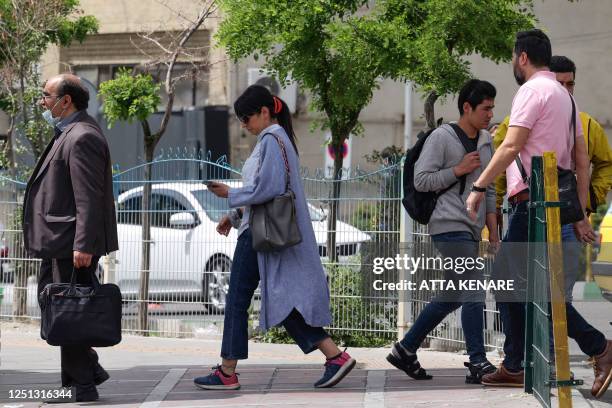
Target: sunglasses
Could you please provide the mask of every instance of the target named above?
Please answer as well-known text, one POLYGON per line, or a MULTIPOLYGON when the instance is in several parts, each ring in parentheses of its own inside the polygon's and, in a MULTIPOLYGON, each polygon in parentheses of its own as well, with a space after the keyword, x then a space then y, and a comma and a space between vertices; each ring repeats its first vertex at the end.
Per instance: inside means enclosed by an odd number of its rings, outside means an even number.
POLYGON ((241 116, 237 116, 237 119, 243 124, 247 124, 249 120, 252 115, 243 115, 241 116))

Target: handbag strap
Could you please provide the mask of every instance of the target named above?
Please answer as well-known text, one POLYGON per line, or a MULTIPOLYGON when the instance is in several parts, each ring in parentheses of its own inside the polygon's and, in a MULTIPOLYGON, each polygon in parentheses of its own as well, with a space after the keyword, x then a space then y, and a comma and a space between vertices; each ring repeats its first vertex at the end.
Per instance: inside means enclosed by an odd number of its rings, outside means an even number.
MULTIPOLYGON (((572 160, 572 165, 575 170, 576 146, 576 110, 575 103, 572 96, 568 92, 572 105, 572 109, 571 124, 570 126, 573 130, 573 137, 572 160)), ((529 178, 521 161, 520 157, 520 153, 516 155, 515 161, 521 174, 523 181, 523 183, 528 184, 529 178)))
MULTIPOLYGON (((90 272, 91 276, 92 287, 94 288, 94 292, 95 292, 99 289, 100 285, 100 283, 95 273, 95 268, 91 268, 90 272)), ((76 268, 73 267, 71 277, 70 286, 71 288, 75 286, 76 286, 76 268)))
POLYGON ((288 160, 285 146, 281 139, 275 134, 273 133, 268 133, 265 135, 269 134, 273 136, 276 140, 280 146, 282 155, 283 157, 285 167, 286 179, 286 190, 290 190, 290 172, 288 160))

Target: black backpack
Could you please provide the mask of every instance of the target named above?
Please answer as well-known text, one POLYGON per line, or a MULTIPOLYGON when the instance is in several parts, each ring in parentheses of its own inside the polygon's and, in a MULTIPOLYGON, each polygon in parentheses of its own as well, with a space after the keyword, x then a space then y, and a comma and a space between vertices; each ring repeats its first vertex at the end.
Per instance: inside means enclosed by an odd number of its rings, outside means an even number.
MULTIPOLYGON (((417 140, 413 147, 407 151, 404 166, 403 182, 404 196, 401 202, 411 218, 422 224, 428 224, 439 197, 448 191, 459 182, 461 183, 459 195, 462 195, 465 189, 466 179, 466 175, 462 176, 459 180, 440 192, 421 192, 416 190, 414 184, 414 168, 427 139, 437 128, 420 132, 417 136, 417 140)), ((458 137, 463 145, 467 153, 470 149, 465 142, 462 137, 458 137)))

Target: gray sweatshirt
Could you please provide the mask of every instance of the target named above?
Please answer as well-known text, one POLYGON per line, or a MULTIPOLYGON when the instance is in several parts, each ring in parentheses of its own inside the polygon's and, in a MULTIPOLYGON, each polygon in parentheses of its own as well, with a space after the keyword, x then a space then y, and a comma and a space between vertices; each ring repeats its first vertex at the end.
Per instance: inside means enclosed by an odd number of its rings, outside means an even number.
MULTIPOLYGON (((494 152, 491 135, 485 130, 481 130, 477 146, 477 150, 480 157, 481 167, 466 175, 465 192, 459 197, 460 182, 438 198, 437 204, 428 224, 430 234, 437 234, 449 232, 464 231, 471 232, 475 240, 480 241, 481 237, 481 232, 485 224, 486 213, 496 213, 496 198, 494 184, 490 184, 485 195, 485 200, 480 204, 477 221, 472 221, 466 211, 466 201, 472 186, 490 161, 494 152)), ((450 125, 444 124, 429 136, 415 165, 414 183, 416 190, 423 192, 443 190, 459 180, 454 174, 453 167, 460 163, 466 152, 458 136, 450 125)))

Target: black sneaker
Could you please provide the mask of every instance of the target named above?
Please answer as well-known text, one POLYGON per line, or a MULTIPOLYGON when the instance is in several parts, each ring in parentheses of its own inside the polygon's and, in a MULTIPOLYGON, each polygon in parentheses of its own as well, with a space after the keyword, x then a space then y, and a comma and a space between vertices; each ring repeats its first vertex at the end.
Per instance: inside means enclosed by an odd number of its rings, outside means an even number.
POLYGON ((405 372, 407 375, 416 380, 428 380, 433 378, 432 376, 427 374, 425 370, 421 367, 416 354, 412 355, 407 354, 399 343, 395 343, 392 348, 392 352, 386 357, 387 361, 397 368, 405 372))
POLYGON ((467 384, 481 384, 481 380, 484 375, 492 373, 496 371, 496 367, 486 360, 480 363, 474 364, 468 362, 464 362, 464 365, 469 371, 468 375, 466 375, 466 380, 465 380, 467 384))

